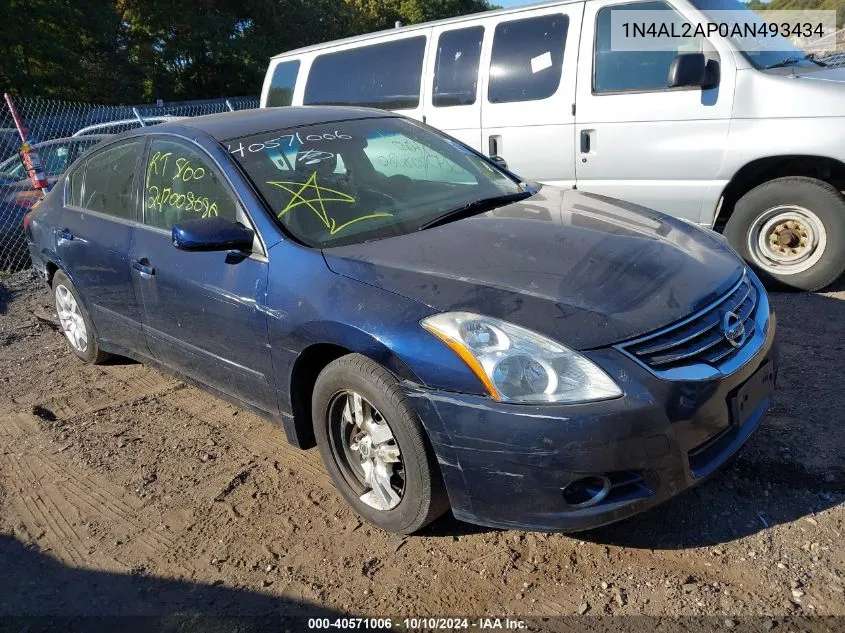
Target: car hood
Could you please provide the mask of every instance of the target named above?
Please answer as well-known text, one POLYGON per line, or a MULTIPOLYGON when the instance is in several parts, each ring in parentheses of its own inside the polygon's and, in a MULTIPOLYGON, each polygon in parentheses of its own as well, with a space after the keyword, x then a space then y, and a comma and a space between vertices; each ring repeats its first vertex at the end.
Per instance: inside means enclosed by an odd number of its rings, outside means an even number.
POLYGON ((466 310, 500 318, 545 334, 578 350, 598 347, 640 335, 678 320, 714 301, 739 279, 745 265, 726 244, 710 232, 651 210, 594 194, 546 187, 530 198, 489 212, 407 235, 323 250, 329 268, 334 272, 421 302, 436 311, 466 310))
POLYGON ((734 119, 757 119, 827 117, 845 117, 845 68, 823 68, 809 70, 799 68, 794 76, 785 69, 762 71, 747 69, 738 72, 734 101, 734 109, 732 115, 734 119))

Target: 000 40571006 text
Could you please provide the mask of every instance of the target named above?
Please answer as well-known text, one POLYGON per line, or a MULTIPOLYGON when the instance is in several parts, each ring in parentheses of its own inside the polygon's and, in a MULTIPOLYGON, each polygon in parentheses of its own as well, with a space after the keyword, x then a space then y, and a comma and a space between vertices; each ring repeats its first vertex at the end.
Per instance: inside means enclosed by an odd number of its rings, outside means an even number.
POLYGON ((200 213, 202 218, 219 215, 216 202, 210 202, 208 197, 198 195, 191 190, 185 192, 172 190, 174 183, 180 185, 202 180, 206 174, 205 168, 201 165, 195 166, 186 158, 180 156, 171 162, 173 152, 156 152, 150 161, 147 171, 146 186, 147 208, 161 212, 173 208, 183 211, 200 213), (168 162, 172 167, 172 175, 168 175, 168 162))

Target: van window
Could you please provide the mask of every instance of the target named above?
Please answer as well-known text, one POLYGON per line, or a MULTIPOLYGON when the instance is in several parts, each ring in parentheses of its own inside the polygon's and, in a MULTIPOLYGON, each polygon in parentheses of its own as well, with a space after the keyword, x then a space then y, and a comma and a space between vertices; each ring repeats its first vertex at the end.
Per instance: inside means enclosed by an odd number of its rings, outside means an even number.
POLYGON ((557 91, 560 81, 563 57, 569 21, 568 16, 556 14, 499 23, 495 30, 492 52, 488 90, 488 100, 492 103, 516 102, 545 99, 551 96, 557 91))
POLYGON ((433 106, 440 107, 475 104, 476 99, 479 64, 484 30, 483 26, 478 26, 444 32, 439 35, 433 87, 433 106))
POLYGON ((594 93, 630 91, 646 91, 663 90, 667 88, 669 67, 679 52, 701 52, 701 40, 697 38, 687 39, 677 51, 666 50, 620 51, 611 49, 611 19, 612 11, 629 10, 644 11, 649 10, 674 11, 671 6, 663 2, 644 2, 607 6, 600 9, 597 15, 596 26, 594 60, 593 89, 594 93))
POLYGON ((287 106, 291 105, 293 98, 293 94, 297 79, 300 63, 299 59, 278 63, 274 70, 267 98, 266 106, 287 106))
POLYGON ((137 161, 144 146, 144 140, 134 140, 113 145, 91 156, 87 163, 84 179, 82 207, 89 210, 124 219, 132 219, 132 187, 137 161))
POLYGON ((419 36, 374 44, 318 56, 313 61, 305 89, 304 104, 368 106, 394 110, 418 108, 420 97, 420 88, 426 41, 426 36, 419 36))

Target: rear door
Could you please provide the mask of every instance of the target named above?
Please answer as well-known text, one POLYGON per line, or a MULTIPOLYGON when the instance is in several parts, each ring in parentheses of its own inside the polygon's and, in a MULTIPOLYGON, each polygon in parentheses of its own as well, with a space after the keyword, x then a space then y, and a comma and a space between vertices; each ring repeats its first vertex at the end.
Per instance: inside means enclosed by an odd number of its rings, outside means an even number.
POLYGON ((145 139, 137 138, 113 144, 98 151, 70 174, 61 225, 56 228, 56 250, 61 264, 79 290, 93 321, 99 337, 116 348, 148 355, 149 351, 141 330, 139 309, 132 282, 128 257, 135 226, 136 171, 142 158, 145 139))
POLYGON ((157 136, 152 139, 143 175, 143 224, 138 227, 131 253, 132 274, 143 313, 144 330, 152 353, 163 364, 268 412, 277 411, 265 314, 268 262, 257 241, 254 253, 248 256, 229 252, 189 252, 176 249, 171 242, 172 226, 180 221, 217 216, 250 225, 237 195, 210 155, 194 142, 176 136, 157 136))
POLYGON ((503 156, 512 171, 526 178, 560 186, 571 186, 575 182, 574 159, 574 110, 579 31, 584 7, 584 3, 572 3, 504 15, 486 20, 487 40, 483 63, 488 70, 482 83, 482 144, 486 154, 503 156))
POLYGON ((480 68, 485 26, 478 21, 467 25, 434 28, 431 37, 432 45, 427 61, 427 69, 425 73, 424 108, 424 122, 457 138, 478 151, 484 152, 481 141, 481 129, 480 68))

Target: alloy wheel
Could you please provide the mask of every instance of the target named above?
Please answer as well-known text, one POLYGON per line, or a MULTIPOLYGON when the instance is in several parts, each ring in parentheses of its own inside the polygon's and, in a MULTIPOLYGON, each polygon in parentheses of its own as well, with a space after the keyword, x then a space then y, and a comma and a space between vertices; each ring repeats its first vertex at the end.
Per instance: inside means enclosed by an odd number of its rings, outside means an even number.
POLYGON ((57 312, 62 329, 72 347, 80 353, 86 353, 88 346, 88 335, 86 325, 79 306, 75 298, 69 288, 63 285, 58 285, 55 289, 55 299, 57 312))
POLYGON ((399 446, 388 423, 376 407, 360 394, 353 391, 340 391, 331 399, 328 410, 329 437, 332 454, 343 476, 356 492, 362 502, 375 509, 385 511, 394 509, 401 502, 405 488, 405 471, 399 446))

